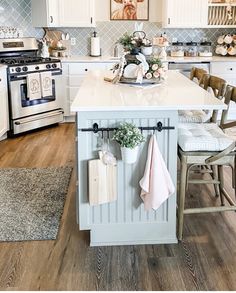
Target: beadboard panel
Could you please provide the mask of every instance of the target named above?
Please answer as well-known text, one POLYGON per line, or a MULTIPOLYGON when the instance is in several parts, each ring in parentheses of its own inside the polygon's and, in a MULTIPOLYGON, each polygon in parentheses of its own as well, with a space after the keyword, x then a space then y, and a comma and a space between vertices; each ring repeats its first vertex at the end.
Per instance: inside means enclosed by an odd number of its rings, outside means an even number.
MULTIPOLYGON (((118 198, 116 202, 93 207, 89 206, 88 199, 88 171, 87 166, 89 160, 98 158, 98 153, 101 139, 99 135, 86 132, 78 132, 78 194, 77 219, 81 230, 91 230, 91 245, 115 245, 119 242, 117 237, 117 233, 106 233, 110 228, 112 232, 123 227, 121 232, 119 232, 121 242, 125 244, 133 243, 140 244, 144 243, 146 240, 155 243, 163 243, 165 238, 168 243, 172 243, 176 241, 175 231, 176 221, 176 196, 174 195, 156 211, 146 212, 142 201, 140 197, 140 192, 139 181, 143 176, 146 162, 148 143, 150 137, 154 131, 144 131, 143 133, 147 139, 140 149, 139 159, 137 163, 133 165, 124 164, 121 160, 121 156, 119 146, 114 142, 110 141, 109 148, 114 153, 118 160, 118 198), (131 233, 130 229, 137 232, 131 237, 131 233), (139 226, 145 227, 146 232, 142 231, 139 226), (106 237, 102 236, 105 232, 106 237)), ((148 112, 122 113, 123 112, 107 113, 81 113, 77 116, 79 128, 91 128, 94 123, 98 123, 100 127, 116 127, 122 122, 131 122, 138 126, 154 126, 160 121, 166 126, 177 125, 177 113, 173 112, 152 112, 148 112)), ((177 138, 177 130, 156 132, 159 147, 174 182, 176 183, 177 138)), ((104 133, 105 138, 108 133, 104 133)))

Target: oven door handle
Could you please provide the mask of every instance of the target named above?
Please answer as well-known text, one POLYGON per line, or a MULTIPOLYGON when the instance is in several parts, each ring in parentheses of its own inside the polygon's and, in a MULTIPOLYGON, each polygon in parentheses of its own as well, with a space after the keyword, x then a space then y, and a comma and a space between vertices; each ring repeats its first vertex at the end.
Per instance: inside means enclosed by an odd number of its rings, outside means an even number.
POLYGON ((50 117, 57 116, 61 114, 64 114, 64 111, 62 110, 60 110, 54 113, 46 114, 45 115, 43 114, 38 117, 35 117, 31 119, 27 118, 28 119, 21 119, 21 121, 15 121, 14 124, 18 126, 24 124, 31 123, 29 122, 37 121, 39 119, 44 119, 50 117))
MULTIPOLYGON (((18 76, 14 75, 11 75, 10 77, 10 81, 12 82, 22 80, 26 80, 27 76, 28 75, 23 74, 25 75, 16 75, 18 76)), ((52 77, 55 76, 57 76, 62 75, 62 71, 58 71, 56 72, 52 72, 52 77)))

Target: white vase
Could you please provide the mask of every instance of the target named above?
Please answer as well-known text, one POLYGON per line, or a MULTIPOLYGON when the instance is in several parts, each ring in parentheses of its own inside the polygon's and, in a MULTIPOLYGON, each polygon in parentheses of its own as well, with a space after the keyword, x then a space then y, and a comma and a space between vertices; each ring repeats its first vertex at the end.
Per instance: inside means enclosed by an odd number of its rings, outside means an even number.
POLYGON ((147 56, 152 55, 153 51, 153 47, 151 46, 147 47, 143 46, 142 48, 141 46, 141 50, 142 54, 147 56))
POLYGON ((128 148, 124 147, 121 147, 121 149, 122 161, 127 164, 133 164, 137 161, 139 150, 139 146, 138 146, 133 149, 128 148))

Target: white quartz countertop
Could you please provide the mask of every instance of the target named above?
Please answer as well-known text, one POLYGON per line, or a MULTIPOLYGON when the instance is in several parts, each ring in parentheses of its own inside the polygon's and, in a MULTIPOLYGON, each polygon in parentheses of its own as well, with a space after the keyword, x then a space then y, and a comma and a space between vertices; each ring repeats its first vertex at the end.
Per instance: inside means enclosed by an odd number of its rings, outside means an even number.
MULTIPOLYGON (((196 62, 236 62, 236 57, 235 57, 234 57, 212 56, 214 57, 168 57, 166 61, 169 62, 191 63, 196 62)), ((117 58, 109 56, 96 57, 86 56, 78 56, 74 55, 74 56, 64 58, 60 58, 62 63, 104 63, 102 62, 109 63, 113 63, 120 60, 117 58)))
POLYGON ((168 78, 164 83, 151 88, 146 88, 132 87, 128 85, 115 85, 104 81, 104 76, 105 72, 101 71, 92 71, 87 76, 83 82, 72 105, 71 110, 75 112, 92 111, 131 111, 154 110, 209 110, 226 109, 226 105, 221 101, 217 99, 186 77, 176 71, 168 71, 168 78))

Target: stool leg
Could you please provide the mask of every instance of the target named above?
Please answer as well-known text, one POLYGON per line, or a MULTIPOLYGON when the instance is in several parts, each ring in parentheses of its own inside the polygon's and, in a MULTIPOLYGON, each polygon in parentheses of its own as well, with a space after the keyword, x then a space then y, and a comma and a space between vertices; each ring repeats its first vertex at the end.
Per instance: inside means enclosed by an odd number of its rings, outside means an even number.
MULTIPOLYGON (((216 180, 218 180, 218 171, 217 166, 214 165, 212 166, 211 167, 213 175, 213 179, 216 180)), ((214 184, 215 194, 217 198, 220 196, 219 184, 218 186, 218 184, 214 184)))
POLYGON ((185 199, 186 191, 187 173, 187 164, 185 158, 181 158, 181 168, 180 173, 181 171, 180 178, 179 199, 178 204, 178 239, 181 240, 182 240, 183 236, 183 230, 184 212, 185 199))
POLYGON ((222 191, 224 187, 224 181, 223 170, 223 166, 218 166, 218 170, 220 183, 220 193, 221 205, 224 206, 225 206, 225 200, 223 191, 222 191))

